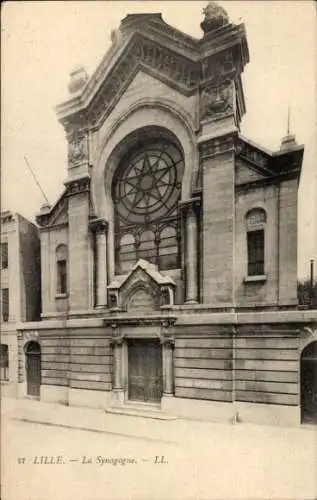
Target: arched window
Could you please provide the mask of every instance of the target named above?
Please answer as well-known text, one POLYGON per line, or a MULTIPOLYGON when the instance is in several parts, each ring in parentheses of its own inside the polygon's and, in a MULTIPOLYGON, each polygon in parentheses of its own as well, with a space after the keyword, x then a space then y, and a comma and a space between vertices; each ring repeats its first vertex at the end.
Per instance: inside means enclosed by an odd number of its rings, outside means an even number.
POLYGON ((265 236, 266 212, 261 208, 256 208, 249 211, 246 216, 247 242, 248 268, 248 276, 256 276, 265 274, 265 236))
POLYGON ((66 245, 62 244, 57 247, 56 252, 56 260, 57 282, 57 294, 67 294, 67 270, 68 254, 68 250, 66 245))
POLYGON ((8 345, 6 344, 0 344, 0 379, 1 381, 5 381, 9 380, 9 362, 8 349, 8 345))
POLYGON ((178 249, 177 232, 175 227, 169 227, 164 227, 160 234, 159 251, 159 265, 160 269, 170 269, 178 267, 178 249))
POLYGON ((121 239, 119 243, 119 259, 121 263, 122 271, 124 273, 128 271, 136 262, 137 258, 135 238, 132 234, 124 234, 121 239))
POLYGON ((179 233, 178 210, 184 166, 183 154, 173 142, 163 139, 149 139, 145 142, 140 142, 124 156, 118 168, 114 179, 112 193, 115 210, 115 238, 116 260, 116 274, 122 274, 127 273, 132 264, 138 259, 142 258, 158 265, 160 269, 169 269, 179 267, 179 249, 177 237, 179 233))

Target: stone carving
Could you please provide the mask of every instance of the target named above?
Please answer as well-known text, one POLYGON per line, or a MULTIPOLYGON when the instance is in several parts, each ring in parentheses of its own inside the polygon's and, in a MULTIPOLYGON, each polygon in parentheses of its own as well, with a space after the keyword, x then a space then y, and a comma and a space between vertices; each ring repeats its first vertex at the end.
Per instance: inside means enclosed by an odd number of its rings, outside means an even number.
POLYGON ((234 62, 234 58, 232 52, 227 52, 223 58, 210 58, 202 61, 202 69, 204 85, 203 86, 200 95, 200 106, 201 120, 210 117, 216 114, 227 114, 233 111, 234 87, 233 81, 235 76, 236 70, 234 62))
POLYGON ((224 8, 219 5, 215 2, 208 2, 208 5, 203 9, 204 19, 202 23, 201 22, 201 27, 205 34, 229 24, 229 17, 227 13, 224 8))
POLYGON ((204 88, 201 93, 200 105, 201 119, 205 119, 212 116, 220 114, 228 114, 233 111, 233 97, 232 88, 229 81, 224 84, 215 86, 209 85, 204 88))
POLYGON ((78 138, 74 140, 75 141, 69 143, 69 161, 70 167, 78 165, 86 159, 87 159, 87 154, 86 139, 87 138, 83 137, 82 138, 78 138))
POLYGON ((26 343, 30 341, 39 341, 39 332, 35 330, 30 330, 32 331, 25 331, 24 334, 24 343, 26 343))
POLYGON ((157 46, 154 42, 150 42, 139 37, 128 52, 122 62, 114 69, 113 74, 106 81, 98 97, 93 103, 89 112, 90 118, 90 124, 94 126, 109 113, 112 105, 118 98, 130 76, 138 65, 141 64, 156 70, 183 87, 188 90, 195 88, 199 84, 200 75, 199 64, 188 60, 180 56, 175 56, 165 48, 157 46))
POLYGON ((84 193, 85 192, 89 192, 90 186, 90 179, 89 177, 85 177, 83 178, 71 181, 67 183, 66 194, 68 196, 84 193))
POLYGON ((162 305, 162 290, 168 291, 169 295, 169 304, 173 305, 174 291, 175 283, 168 277, 161 275, 155 265, 142 259, 140 259, 133 267, 128 275, 121 281, 113 281, 108 287, 109 297, 116 296, 116 305, 112 306, 110 300, 110 309, 116 308, 122 310, 126 309, 130 310, 147 311, 152 311, 159 310, 162 305))
POLYGON ((221 154, 235 150, 234 149, 234 138, 231 136, 210 140, 205 142, 200 145, 200 160, 201 160, 221 154))
POLYGON ((136 288, 131 294, 127 301, 127 311, 131 310, 150 311, 156 310, 157 308, 155 297, 153 297, 150 289, 144 285, 143 285, 136 288))

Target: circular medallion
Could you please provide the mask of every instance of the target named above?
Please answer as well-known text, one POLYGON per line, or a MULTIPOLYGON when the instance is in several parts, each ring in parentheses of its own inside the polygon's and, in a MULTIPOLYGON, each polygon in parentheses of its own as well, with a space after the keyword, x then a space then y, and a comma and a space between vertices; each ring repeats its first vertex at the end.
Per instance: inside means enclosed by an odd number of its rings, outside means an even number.
POLYGON ((142 221, 153 221, 161 217, 167 216, 175 207, 179 198, 181 186, 181 181, 184 165, 182 156, 179 150, 171 143, 161 143, 152 145, 136 150, 125 157, 119 168, 119 175, 117 176, 114 191, 114 200, 116 204, 117 212, 122 222, 131 223, 142 223, 142 221))

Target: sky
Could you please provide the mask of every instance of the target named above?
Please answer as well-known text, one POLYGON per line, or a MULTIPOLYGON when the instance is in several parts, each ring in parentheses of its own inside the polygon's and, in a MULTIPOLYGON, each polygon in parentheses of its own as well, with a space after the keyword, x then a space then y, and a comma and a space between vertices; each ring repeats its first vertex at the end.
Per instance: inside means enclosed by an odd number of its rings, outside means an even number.
MULTIPOLYGON (((1 146, 1 210, 13 210, 32 220, 45 200, 27 167, 24 158, 28 160, 50 202, 54 203, 60 194, 67 176, 67 145, 63 128, 57 120, 54 108, 66 98, 70 71, 79 64, 83 65, 91 76, 109 47, 111 31, 119 26, 121 20, 129 13, 161 12, 165 21, 183 31, 198 38, 202 36, 200 24, 203 18, 202 10, 208 2, 194 1, 137 1, 93 1, 43 2, 6 2, 2 7, 1 48, 2 81, 1 94, 2 109, 1 146)), ((317 95, 317 15, 316 2, 308 0, 276 1, 253 1, 218 1, 226 9, 233 23, 245 23, 250 54, 250 61, 243 74, 247 112, 241 123, 241 134, 270 150, 277 150, 287 128, 287 113, 290 105, 291 132, 296 134, 297 143, 306 145, 299 189, 298 206, 298 274, 301 279, 309 274, 309 259, 315 259, 315 272, 317 276, 317 95)))

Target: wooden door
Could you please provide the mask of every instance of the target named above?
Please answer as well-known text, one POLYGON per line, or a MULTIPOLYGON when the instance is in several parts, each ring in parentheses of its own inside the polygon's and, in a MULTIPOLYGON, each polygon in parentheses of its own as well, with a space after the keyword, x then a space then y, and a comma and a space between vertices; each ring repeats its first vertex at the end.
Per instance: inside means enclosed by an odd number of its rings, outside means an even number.
POLYGON ((27 383, 27 394, 31 396, 40 396, 41 374, 41 356, 40 347, 37 342, 30 342, 27 349, 26 355, 26 359, 27 383))
POLYGON ((149 402, 161 401, 162 393, 162 350, 159 341, 142 339, 143 340, 133 340, 128 343, 128 360, 129 392, 128 396, 130 400, 149 402))

